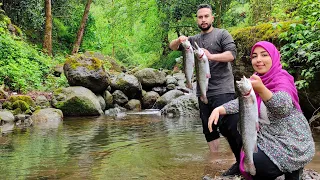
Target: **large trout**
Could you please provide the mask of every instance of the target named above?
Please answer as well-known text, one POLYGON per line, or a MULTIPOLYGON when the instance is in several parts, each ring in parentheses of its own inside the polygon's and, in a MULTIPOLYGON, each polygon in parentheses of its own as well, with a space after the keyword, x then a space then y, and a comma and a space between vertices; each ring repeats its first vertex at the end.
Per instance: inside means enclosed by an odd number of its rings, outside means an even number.
POLYGON ((211 78, 209 63, 208 59, 204 51, 200 48, 196 42, 195 43, 196 47, 198 48, 194 50, 194 51, 198 60, 196 64, 197 66, 196 72, 197 80, 199 85, 200 91, 201 97, 200 95, 200 100, 206 104, 208 103, 208 100, 206 96, 206 93, 208 89, 208 86, 209 78, 211 78))
POLYGON ((237 87, 239 94, 239 109, 240 119, 238 123, 238 130, 242 137, 243 145, 242 149, 245 155, 244 162, 244 170, 252 175, 256 175, 256 171, 253 160, 253 153, 257 151, 257 142, 258 120, 258 108, 257 103, 256 96, 251 84, 250 80, 243 76, 240 81, 236 81, 237 87))
POLYGON ((190 41, 187 40, 183 42, 182 45, 184 47, 185 51, 184 50, 185 55, 184 66, 184 71, 186 78, 186 87, 190 89, 193 89, 192 84, 192 80, 194 69, 194 52, 192 47, 190 41))

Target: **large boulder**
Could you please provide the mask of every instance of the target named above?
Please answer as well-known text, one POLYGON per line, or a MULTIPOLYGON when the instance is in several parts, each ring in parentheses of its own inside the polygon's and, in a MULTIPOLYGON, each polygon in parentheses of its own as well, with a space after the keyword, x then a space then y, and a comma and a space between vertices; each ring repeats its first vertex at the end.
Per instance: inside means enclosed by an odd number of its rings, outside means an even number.
POLYGON ((67 79, 70 86, 82 86, 87 88, 91 90, 92 92, 97 93, 101 93, 105 90, 106 90, 110 83, 110 80, 109 75, 105 70, 103 66, 103 62, 97 58, 93 57, 87 57, 83 55, 75 55, 68 58, 67 59, 64 65, 64 73, 67 79))
POLYGON ((140 99, 142 96, 142 88, 141 84, 137 78, 135 76, 123 73, 120 73, 120 74, 113 78, 112 77, 111 84, 112 89, 116 90, 120 90, 130 99, 137 98, 135 99, 140 99))
POLYGON ((177 98, 171 101, 170 103, 163 107, 162 111, 161 109, 162 114, 172 117, 186 116, 190 117, 191 115, 192 117, 199 116, 199 110, 198 101, 197 97, 193 94, 187 94, 189 95, 184 95, 177 98))
POLYGON ((169 103, 174 99, 180 96, 184 95, 185 94, 181 91, 177 90, 173 90, 169 91, 157 99, 157 100, 154 105, 154 108, 158 109, 162 109, 163 107, 169 103))
POLYGON ((101 106, 97 97, 93 92, 88 89, 84 87, 78 86, 73 86, 75 87, 62 88, 55 90, 53 94, 52 101, 52 106, 58 109, 62 110, 63 114, 66 116, 89 116, 102 115, 103 113, 101 106))
POLYGON ((15 118, 13 114, 8 110, 0 110, 0 121, 10 122, 14 122, 15 118))
POLYGON ((166 82, 166 74, 162 71, 157 70, 152 68, 147 68, 140 70, 135 73, 134 76, 137 77, 141 84, 143 88, 144 89, 148 90, 156 86, 163 86, 166 82))
POLYGON ((157 92, 152 91, 148 91, 150 92, 146 92, 143 96, 142 101, 142 107, 145 109, 149 109, 153 108, 153 106, 157 100, 160 96, 157 92))
POLYGON ((52 108, 44 108, 46 109, 41 109, 34 112, 30 118, 33 125, 35 126, 49 128, 57 128, 59 124, 63 121, 63 114, 61 110, 52 108))

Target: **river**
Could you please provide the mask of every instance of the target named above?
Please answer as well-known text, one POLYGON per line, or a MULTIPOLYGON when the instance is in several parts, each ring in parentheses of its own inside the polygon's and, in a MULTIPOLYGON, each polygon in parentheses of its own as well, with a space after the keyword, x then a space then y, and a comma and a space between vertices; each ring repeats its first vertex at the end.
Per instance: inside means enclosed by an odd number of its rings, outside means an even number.
MULTIPOLYGON (((127 180, 132 179, 153 180, 176 180, 189 180, 201 179, 204 175, 208 174, 212 177, 221 173, 235 162, 234 158, 225 139, 221 137, 221 145, 218 153, 210 154, 202 132, 201 121, 196 118, 166 118, 162 116, 148 114, 142 115, 131 115, 116 117, 101 116, 97 117, 67 117, 57 128, 53 129, 32 127, 24 129, 15 129, 11 132, 0 136, 0 179, 77 179, 94 179, 127 180)), ((312 162, 305 167, 320 172, 320 148, 319 135, 314 135, 317 152, 312 162)))

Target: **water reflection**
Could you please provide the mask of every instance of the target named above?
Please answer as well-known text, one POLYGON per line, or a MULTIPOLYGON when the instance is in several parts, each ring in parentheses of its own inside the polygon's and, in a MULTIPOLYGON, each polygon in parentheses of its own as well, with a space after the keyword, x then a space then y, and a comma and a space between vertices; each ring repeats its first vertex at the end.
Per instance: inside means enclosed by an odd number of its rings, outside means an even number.
MULTIPOLYGON (((97 117, 66 118, 56 129, 48 129, 30 128, 23 130, 17 129, 10 133, 0 137, 0 179, 111 179, 115 180, 120 179, 200 179, 203 175, 208 174, 213 177, 232 164, 234 159, 226 141, 222 138, 219 153, 210 155, 202 133, 201 120, 192 118, 182 118, 170 119, 155 115, 130 114, 120 118, 103 116, 97 117)), ((319 171, 320 157, 319 150, 314 161, 307 166, 319 171)), ((320 149, 318 141, 316 149, 320 149)))

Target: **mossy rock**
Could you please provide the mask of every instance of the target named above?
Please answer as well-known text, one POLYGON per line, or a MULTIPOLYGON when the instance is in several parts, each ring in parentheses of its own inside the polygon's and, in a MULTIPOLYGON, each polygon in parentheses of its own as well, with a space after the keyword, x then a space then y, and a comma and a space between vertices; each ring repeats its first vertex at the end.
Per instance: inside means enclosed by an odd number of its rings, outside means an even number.
POLYGON ((2 104, 2 108, 5 109, 12 110, 12 103, 8 101, 6 101, 2 104))
POLYGON ((88 63, 85 67, 90 70, 93 70, 98 69, 102 67, 102 61, 99 59, 95 57, 86 57, 82 54, 75 54, 77 55, 70 56, 67 58, 65 64, 69 64, 70 65, 72 69, 76 69, 80 66, 84 66, 84 64, 80 62, 84 62, 78 60, 86 59, 90 59, 91 63, 88 63))
POLYGON ((16 100, 18 101, 13 102, 12 107, 14 109, 20 108, 22 112, 23 111, 30 110, 30 106, 24 101, 20 100, 16 100))
POLYGON ((35 107, 35 103, 31 97, 26 95, 13 95, 9 97, 9 101, 12 103, 13 103, 18 100, 20 100, 25 102, 30 106, 35 107))

